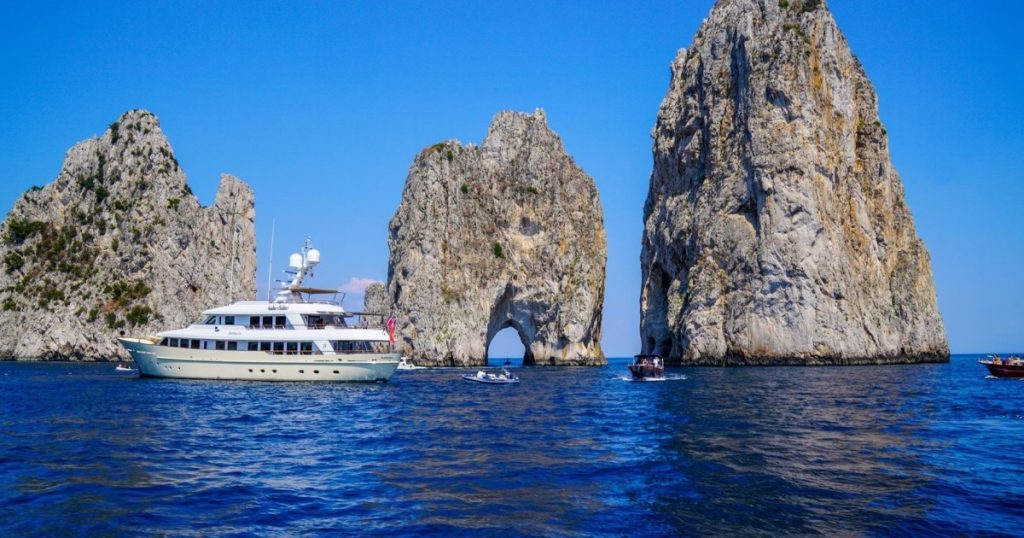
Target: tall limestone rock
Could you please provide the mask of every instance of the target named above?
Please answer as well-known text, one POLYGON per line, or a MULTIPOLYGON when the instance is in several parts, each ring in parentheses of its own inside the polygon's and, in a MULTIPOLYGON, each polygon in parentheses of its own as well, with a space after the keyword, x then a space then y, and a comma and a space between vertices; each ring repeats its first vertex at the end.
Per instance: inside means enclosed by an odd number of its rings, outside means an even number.
POLYGON ((409 172, 401 203, 390 224, 388 293, 397 318, 396 338, 399 349, 418 365, 485 365, 489 342, 502 328, 514 327, 525 347, 525 364, 590 365, 605 363, 600 341, 606 258, 606 242, 602 211, 595 183, 567 155, 559 137, 549 129, 544 113, 538 109, 533 115, 503 111, 495 116, 482 147, 449 141, 426 148, 418 155, 409 172))
POLYGON ((101 137, 83 141, 69 150, 56 180, 43 188, 33 187, 17 201, 2 225, 0 247, 0 357, 23 359, 123 359, 129 357, 115 340, 118 333, 147 334, 195 322, 202 310, 255 295, 254 196, 249 186, 235 178, 224 174, 213 206, 202 208, 190 189, 154 114, 137 110, 124 113, 101 137))
POLYGON ((386 318, 390 313, 390 303, 388 299, 387 289, 384 283, 379 282, 375 282, 366 287, 364 294, 364 306, 363 311, 367 313, 378 314, 386 318))
POLYGON ((662 103, 654 130, 654 168, 643 216, 641 330, 643 348, 687 364, 846 364, 948 360, 948 344, 937 306, 928 253, 917 235, 899 176, 889 160, 887 135, 878 114, 876 93, 824 3, 817 0, 718 0, 688 51, 680 51, 672 65, 670 88, 662 103))

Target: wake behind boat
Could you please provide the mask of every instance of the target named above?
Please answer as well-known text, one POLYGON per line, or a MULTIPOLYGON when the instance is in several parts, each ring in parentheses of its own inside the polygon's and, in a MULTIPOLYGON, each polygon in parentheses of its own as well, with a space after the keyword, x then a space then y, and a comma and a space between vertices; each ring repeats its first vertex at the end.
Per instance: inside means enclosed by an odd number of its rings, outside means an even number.
POLYGON ((483 371, 478 371, 475 375, 471 374, 466 374, 462 376, 464 380, 488 384, 511 384, 519 382, 519 378, 510 374, 507 370, 503 368, 502 373, 497 375, 492 373, 488 373, 483 371))
POLYGON ((282 381, 387 381, 399 366, 399 355, 391 351, 394 323, 391 317, 384 327, 371 327, 365 319, 369 314, 344 311, 339 301, 311 300, 312 295, 339 293, 335 290, 302 288, 302 279, 320 262, 320 253, 307 241, 301 252, 290 256, 291 282, 280 290, 274 301, 244 301, 205 311, 201 322, 182 329, 163 332, 153 337, 119 338, 120 343, 130 352, 142 376, 175 378, 282 381), (349 323, 356 315, 362 318, 358 324, 349 323))

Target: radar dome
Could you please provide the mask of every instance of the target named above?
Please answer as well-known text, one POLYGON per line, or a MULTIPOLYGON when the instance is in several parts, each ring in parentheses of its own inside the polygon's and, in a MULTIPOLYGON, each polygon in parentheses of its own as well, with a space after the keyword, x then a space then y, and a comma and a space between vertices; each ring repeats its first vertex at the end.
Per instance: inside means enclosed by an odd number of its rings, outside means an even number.
POLYGON ((318 264, 320 261, 320 252, 316 249, 310 249, 307 253, 307 262, 310 264, 318 264))
POLYGON ((295 253, 290 256, 289 261, 289 266, 293 269, 297 270, 302 268, 302 257, 299 253, 295 253))

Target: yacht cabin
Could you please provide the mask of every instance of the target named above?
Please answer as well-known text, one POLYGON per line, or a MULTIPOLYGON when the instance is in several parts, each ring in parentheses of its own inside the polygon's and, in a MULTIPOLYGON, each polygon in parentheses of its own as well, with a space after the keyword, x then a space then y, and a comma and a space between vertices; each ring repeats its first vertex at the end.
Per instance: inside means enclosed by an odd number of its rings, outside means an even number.
POLYGON ((234 351, 262 351, 277 355, 325 355, 363 353, 385 353, 389 351, 388 339, 377 319, 371 322, 365 314, 346 312, 339 306, 325 302, 309 303, 270 303, 266 301, 245 301, 205 311, 201 322, 186 328, 159 333, 159 346, 196 349, 234 351))

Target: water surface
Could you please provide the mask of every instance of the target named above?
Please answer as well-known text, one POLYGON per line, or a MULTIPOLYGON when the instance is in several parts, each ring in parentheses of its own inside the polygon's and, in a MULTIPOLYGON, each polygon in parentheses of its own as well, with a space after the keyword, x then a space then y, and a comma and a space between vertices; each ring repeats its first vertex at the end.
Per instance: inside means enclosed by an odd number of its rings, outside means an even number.
POLYGON ((490 386, 461 381, 462 369, 399 371, 389 384, 256 383, 143 379, 114 371, 111 364, 49 363, 0 363, 0 535, 188 535, 439 534, 659 536, 669 534, 1020 534, 1024 524, 1024 382, 990 379, 973 356, 955 356, 950 364, 882 367, 671 369, 668 382, 637 383, 626 380, 625 360, 613 360, 607 368, 517 368, 518 386, 490 386))

